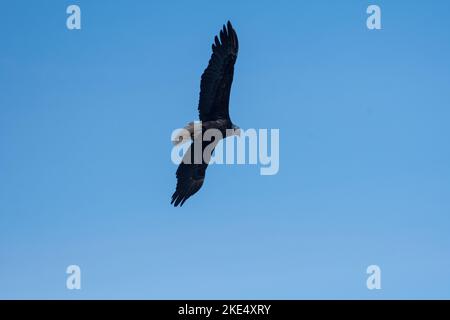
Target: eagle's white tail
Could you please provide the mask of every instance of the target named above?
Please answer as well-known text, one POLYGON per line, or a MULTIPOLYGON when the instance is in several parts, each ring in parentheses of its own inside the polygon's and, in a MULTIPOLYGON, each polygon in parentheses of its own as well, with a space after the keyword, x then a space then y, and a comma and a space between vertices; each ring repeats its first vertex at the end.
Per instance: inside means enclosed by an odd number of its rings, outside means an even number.
POLYGON ((175 133, 172 138, 172 143, 176 146, 192 139, 192 137, 197 137, 200 133, 201 135, 201 123, 199 124, 195 124, 194 122, 190 122, 182 129, 180 129, 176 132, 175 133))

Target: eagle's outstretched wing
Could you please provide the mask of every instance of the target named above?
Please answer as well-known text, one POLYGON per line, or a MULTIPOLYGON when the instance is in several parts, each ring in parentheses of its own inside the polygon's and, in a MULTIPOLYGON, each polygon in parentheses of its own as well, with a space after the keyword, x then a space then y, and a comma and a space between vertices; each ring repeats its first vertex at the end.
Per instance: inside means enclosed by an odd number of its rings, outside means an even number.
POLYGON ((212 54, 208 66, 203 73, 201 78, 199 106, 198 107, 200 121, 207 121, 221 119, 229 119, 229 102, 231 87, 233 79, 234 67, 237 58, 238 50, 238 40, 237 35, 229 20, 220 32, 219 39, 216 35, 212 49, 212 54))
POLYGON ((185 154, 176 172, 177 182, 176 189, 172 197, 171 204, 174 204, 175 207, 179 205, 182 206, 186 200, 198 191, 202 187, 205 177, 206 170, 212 153, 215 147, 219 141, 214 140, 211 142, 205 142, 197 141, 193 142, 185 154), (195 150, 194 143, 201 143, 202 147, 201 149, 195 150), (202 157, 207 147, 210 149, 210 153, 202 157), (197 157, 200 161, 195 164, 196 157, 195 152, 198 152, 197 157))

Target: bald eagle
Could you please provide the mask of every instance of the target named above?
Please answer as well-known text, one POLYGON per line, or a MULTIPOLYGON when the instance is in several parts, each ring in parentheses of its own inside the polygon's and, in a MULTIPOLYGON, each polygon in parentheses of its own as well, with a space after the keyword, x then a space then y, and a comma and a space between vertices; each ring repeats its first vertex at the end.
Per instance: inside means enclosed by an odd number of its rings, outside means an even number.
MULTIPOLYGON (((183 205, 186 200, 199 191, 203 184, 207 167, 212 153, 220 139, 213 139, 210 141, 198 141, 197 137, 202 137, 203 133, 209 129, 216 129, 221 132, 223 138, 232 135, 240 135, 240 129, 231 121, 229 113, 229 100, 234 71, 234 67, 238 53, 238 40, 237 35, 229 20, 226 26, 224 25, 218 36, 220 37, 215 36, 212 48, 212 54, 207 67, 204 71, 201 77, 199 102, 198 107, 201 133, 194 132, 194 124, 191 122, 186 126, 184 131, 192 141, 190 147, 186 152, 176 172, 177 183, 175 192, 173 193, 171 202, 175 207, 183 205), (206 157, 202 156, 200 161, 194 161, 194 143, 200 143, 202 148, 197 148, 203 152, 207 147, 210 152, 206 157)), ((174 144, 182 142, 184 137, 182 135, 175 138, 174 144)))

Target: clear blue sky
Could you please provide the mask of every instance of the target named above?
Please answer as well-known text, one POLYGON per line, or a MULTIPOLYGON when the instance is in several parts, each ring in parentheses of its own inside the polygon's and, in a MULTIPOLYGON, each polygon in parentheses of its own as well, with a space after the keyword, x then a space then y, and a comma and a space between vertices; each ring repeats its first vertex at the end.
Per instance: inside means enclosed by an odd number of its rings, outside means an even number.
POLYGON ((450 298, 450 89, 450 3, 446 1, 60 1, 0 1, 0 298, 289 298, 450 298), (243 128, 280 128, 280 170, 277 176, 260 176, 258 166, 216 166, 209 168, 204 188, 181 208, 172 208, 169 203, 175 184, 175 166, 170 160, 170 132, 196 118, 200 76, 207 63, 213 37, 229 18, 234 24, 240 39, 240 55, 237 61, 231 101, 232 119, 243 128), (382 6, 382 31, 369 31, 366 27, 366 7, 372 3, 382 6), (66 6, 78 3, 82 11, 82 31, 69 31, 66 27, 66 6), (366 287, 366 268, 375 263, 382 269, 382 290, 370 292, 366 287), (66 290, 66 266, 76 264, 82 268, 82 290, 66 290))

